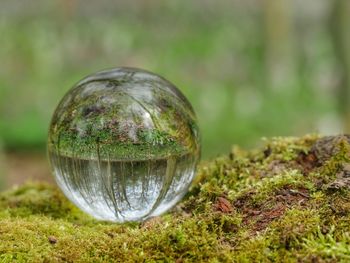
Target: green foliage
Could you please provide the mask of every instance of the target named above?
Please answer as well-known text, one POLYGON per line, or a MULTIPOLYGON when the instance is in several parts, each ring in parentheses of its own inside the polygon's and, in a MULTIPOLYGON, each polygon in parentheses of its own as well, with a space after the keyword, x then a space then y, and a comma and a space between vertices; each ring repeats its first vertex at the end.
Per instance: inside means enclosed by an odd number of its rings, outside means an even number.
MULTIPOLYGON (((134 66, 154 71, 170 80, 182 90, 194 107, 203 136, 203 156, 206 157, 229 151, 232 143, 253 146, 261 136, 300 134, 317 129, 322 124, 336 113, 336 100, 332 86, 335 81, 334 56, 325 19, 309 19, 309 13, 298 13, 290 23, 295 26, 296 35, 290 36, 297 52, 287 55, 292 57, 297 69, 297 74, 284 76, 283 64, 281 70, 283 82, 274 90, 267 84, 268 48, 269 40, 264 38, 264 15, 257 5, 253 5, 245 1, 219 1, 203 3, 199 1, 166 1, 158 0, 136 4, 124 0, 71 4, 57 0, 51 2, 40 0, 40 4, 28 4, 28 8, 18 8, 14 1, 3 2, 1 6, 0 34, 3 40, 0 56, 2 62, 0 66, 0 138, 8 147, 19 148, 45 145, 48 123, 55 107, 66 91, 82 77, 102 69, 119 66, 134 66)), ((321 15, 323 8, 311 8, 317 17, 321 15)), ((277 57, 273 65, 281 65, 277 57)), ((328 127, 334 127, 333 123, 326 123, 328 127)), ((294 8, 304 8, 302 3, 294 8)), ((315 2, 316 7, 323 5, 315 2)))
POLYGON ((246 152, 235 147, 229 155, 201 164, 196 180, 184 200, 167 214, 139 223, 118 224, 98 221, 84 214, 68 202, 56 187, 48 185, 30 183, 0 194, 0 262, 43 262, 47 261, 68 262, 257 262, 311 262, 347 261, 350 257, 350 206, 348 201, 350 197, 350 185, 338 183, 348 171, 350 138, 346 136, 320 138, 316 136, 306 136, 302 138, 277 138, 267 141, 264 147, 257 151, 246 152))

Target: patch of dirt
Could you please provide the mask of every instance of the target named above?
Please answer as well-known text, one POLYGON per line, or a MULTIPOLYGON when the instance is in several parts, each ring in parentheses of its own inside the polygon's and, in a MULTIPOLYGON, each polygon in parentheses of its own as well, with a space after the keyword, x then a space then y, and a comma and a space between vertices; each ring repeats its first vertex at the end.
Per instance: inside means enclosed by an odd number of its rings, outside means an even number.
POLYGON ((239 198, 234 202, 234 205, 243 216, 243 224, 253 224, 253 231, 258 232, 265 229, 272 221, 283 216, 286 210, 294 206, 305 206, 306 202, 309 198, 308 191, 307 189, 303 188, 294 189, 286 185, 285 187, 276 192, 275 195, 270 198, 265 202, 258 205, 252 205, 252 197, 254 194, 254 192, 250 192, 239 198))
POLYGON ((215 211, 221 211, 223 213, 229 213, 233 211, 233 208, 231 204, 226 198, 222 197, 218 197, 216 202, 213 207, 215 211))
POLYGON ((162 224, 163 221, 161 217, 157 216, 153 217, 152 217, 146 220, 140 224, 140 228, 143 229, 147 230, 151 229, 160 224, 162 224))
POLYGON ((308 153, 300 152, 296 160, 296 164, 295 164, 299 170, 301 170, 304 175, 306 175, 310 173, 313 169, 320 166, 319 163, 318 159, 316 155, 313 151, 311 151, 308 153))

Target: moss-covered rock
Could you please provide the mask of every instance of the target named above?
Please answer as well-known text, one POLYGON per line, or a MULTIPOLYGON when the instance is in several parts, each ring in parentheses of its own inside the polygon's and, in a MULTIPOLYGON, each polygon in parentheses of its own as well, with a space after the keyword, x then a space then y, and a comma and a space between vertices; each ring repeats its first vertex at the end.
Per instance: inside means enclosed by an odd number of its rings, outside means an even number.
POLYGON ((31 183, 0 194, 0 262, 156 262, 268 262, 272 261, 295 262, 337 262, 350 260, 350 137, 346 136, 328 137, 306 136, 302 138, 278 138, 267 140, 265 145, 261 150, 246 152, 234 147, 229 155, 201 164, 196 181, 184 200, 168 214, 141 223, 117 224, 96 221, 81 212, 67 201, 56 187, 48 185, 31 183))

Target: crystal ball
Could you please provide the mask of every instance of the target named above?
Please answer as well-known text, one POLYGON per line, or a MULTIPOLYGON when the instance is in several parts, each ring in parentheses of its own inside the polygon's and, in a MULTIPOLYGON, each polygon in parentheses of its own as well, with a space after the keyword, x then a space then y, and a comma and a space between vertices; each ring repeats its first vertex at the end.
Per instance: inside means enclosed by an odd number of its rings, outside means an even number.
POLYGON ((185 194, 194 177, 196 166, 200 157, 200 147, 199 132, 194 111, 188 100, 172 83, 153 73, 133 68, 115 68, 90 75, 80 81, 64 96, 54 112, 49 129, 48 142, 48 154, 53 174, 57 183, 67 197, 82 210, 98 219, 116 222, 139 221, 161 214, 175 205, 185 194))

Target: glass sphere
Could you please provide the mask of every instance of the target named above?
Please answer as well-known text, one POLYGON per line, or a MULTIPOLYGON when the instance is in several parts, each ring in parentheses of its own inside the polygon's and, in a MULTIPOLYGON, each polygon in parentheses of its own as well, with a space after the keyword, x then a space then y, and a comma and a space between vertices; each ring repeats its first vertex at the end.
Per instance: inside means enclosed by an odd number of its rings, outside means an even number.
POLYGON ((161 214, 173 206, 183 197, 192 181, 200 155, 199 133, 193 108, 183 94, 172 83, 157 75, 140 69, 128 68, 117 68, 110 70, 102 71, 84 78, 65 95, 54 112, 49 130, 48 143, 48 153, 53 173, 59 186, 68 198, 82 210, 98 219, 117 222, 138 221, 161 214))

